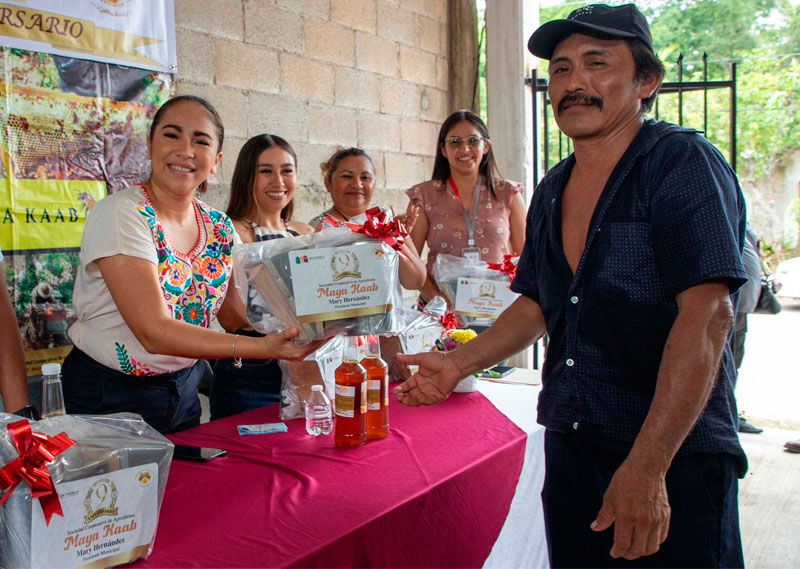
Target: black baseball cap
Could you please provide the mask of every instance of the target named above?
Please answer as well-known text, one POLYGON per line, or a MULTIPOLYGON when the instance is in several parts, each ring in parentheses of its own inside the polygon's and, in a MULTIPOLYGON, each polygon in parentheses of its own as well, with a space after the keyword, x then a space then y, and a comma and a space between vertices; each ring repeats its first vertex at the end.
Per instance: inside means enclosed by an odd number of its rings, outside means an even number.
POLYGON ((528 43, 528 49, 536 56, 543 59, 551 59, 554 50, 558 43, 575 33, 590 31, 607 36, 632 39, 638 38, 654 53, 652 37, 646 18, 633 3, 617 6, 610 6, 602 4, 592 4, 574 10, 567 19, 553 20, 542 25, 531 36, 528 43))

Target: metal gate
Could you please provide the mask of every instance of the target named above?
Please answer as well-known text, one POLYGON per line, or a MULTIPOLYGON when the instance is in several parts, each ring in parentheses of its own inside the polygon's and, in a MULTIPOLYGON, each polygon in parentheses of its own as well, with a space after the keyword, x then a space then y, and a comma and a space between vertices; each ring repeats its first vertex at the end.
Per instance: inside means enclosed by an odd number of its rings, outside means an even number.
MULTIPOLYGON (((538 77, 537 69, 532 69, 531 77, 524 80, 527 86, 536 86, 531 89, 533 125, 532 130, 533 154, 532 158, 534 185, 538 184, 541 166, 546 171, 572 152, 571 140, 559 130, 557 143, 551 148, 550 137, 550 127, 558 128, 550 114, 550 102, 547 94, 548 80, 538 77)), ((683 81, 684 69, 684 57, 681 53, 676 63, 678 70, 678 81, 662 83, 654 109, 654 118, 659 119, 659 100, 663 95, 676 94, 678 98, 678 124, 683 126, 684 92, 703 91, 703 133, 708 133, 708 90, 730 89, 730 124, 729 128, 730 146, 729 161, 735 172, 737 159, 736 134, 736 62, 730 63, 730 80, 708 80, 708 58, 705 52, 702 59, 703 81, 683 81)))

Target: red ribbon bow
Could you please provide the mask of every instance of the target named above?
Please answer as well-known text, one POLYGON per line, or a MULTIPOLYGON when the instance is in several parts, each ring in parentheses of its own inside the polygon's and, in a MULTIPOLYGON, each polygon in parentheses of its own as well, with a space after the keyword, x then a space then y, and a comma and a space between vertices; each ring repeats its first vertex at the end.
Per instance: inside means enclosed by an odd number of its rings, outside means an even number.
POLYGON ((63 516, 60 501, 47 466, 60 454, 77 443, 62 432, 54 437, 41 433, 32 432, 30 422, 26 420, 10 423, 7 427, 11 441, 20 456, 0 470, 0 491, 7 491, 0 499, 0 507, 4 504, 19 484, 24 481, 29 485, 32 498, 38 498, 42 507, 47 525, 55 514, 63 516))
POLYGON ((440 320, 446 331, 458 328, 459 326, 456 316, 450 308, 448 308, 444 316, 441 317, 440 320))
POLYGON ((488 263, 488 268, 494 270, 502 272, 508 275, 509 281, 513 281, 516 274, 517 269, 517 265, 512 262, 512 258, 515 258, 511 255, 504 255, 502 263, 488 263))
POLYGON ((410 260, 408 257, 401 249, 408 235, 407 231, 402 223, 396 220, 389 220, 388 214, 376 206, 370 209, 365 212, 367 219, 364 225, 347 222, 344 224, 354 232, 366 235, 383 241, 393 249, 406 260, 410 260))

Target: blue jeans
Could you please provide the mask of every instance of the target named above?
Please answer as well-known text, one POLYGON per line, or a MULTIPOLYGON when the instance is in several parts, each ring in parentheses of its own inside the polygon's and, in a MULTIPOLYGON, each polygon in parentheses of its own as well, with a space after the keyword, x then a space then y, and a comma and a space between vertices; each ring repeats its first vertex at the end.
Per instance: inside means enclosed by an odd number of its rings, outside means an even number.
POLYGON ((742 568, 744 564, 738 517, 738 474, 740 466, 735 456, 724 454, 696 454, 676 457, 667 473, 666 484, 671 513, 669 532, 666 540, 656 554, 631 561, 612 558, 609 554, 613 543, 614 525, 599 534, 589 528, 601 507, 604 493, 614 473, 625 457, 591 443, 576 433, 565 434, 547 430, 545 436, 545 481, 542 495, 551 567, 713 567, 742 568))
POLYGON ((139 413, 147 423, 160 432, 167 433, 183 430, 200 424, 201 408, 198 396, 198 386, 204 374, 204 363, 200 360, 193 366, 180 371, 152 376, 135 376, 126 374, 101 364, 74 346, 62 365, 62 380, 66 411, 70 414, 107 414, 121 412, 139 413))

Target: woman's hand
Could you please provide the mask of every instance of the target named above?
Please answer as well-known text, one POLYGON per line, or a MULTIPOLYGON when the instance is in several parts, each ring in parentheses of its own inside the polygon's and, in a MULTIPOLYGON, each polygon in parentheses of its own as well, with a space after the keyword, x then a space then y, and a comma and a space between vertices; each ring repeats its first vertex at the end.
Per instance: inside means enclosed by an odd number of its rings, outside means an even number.
POLYGON ((420 211, 420 207, 413 203, 409 203, 405 213, 395 216, 393 206, 392 209, 393 217, 404 225, 409 232, 412 230, 419 216, 420 211))
POLYGON ((420 290, 420 295, 426 304, 428 302, 436 296, 440 296, 445 300, 448 307, 453 308, 454 305, 449 297, 440 290, 429 275, 427 275, 424 285, 420 290))
POLYGON ((284 331, 267 335, 263 338, 257 339, 261 342, 264 353, 261 357, 268 359, 272 358, 293 361, 301 361, 309 354, 317 350, 328 341, 328 338, 313 340, 307 343, 301 344, 295 343, 294 338, 296 338, 300 331, 297 327, 292 327, 284 331))

